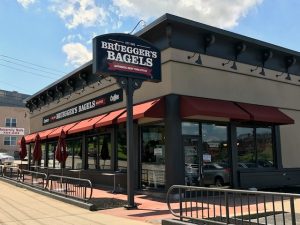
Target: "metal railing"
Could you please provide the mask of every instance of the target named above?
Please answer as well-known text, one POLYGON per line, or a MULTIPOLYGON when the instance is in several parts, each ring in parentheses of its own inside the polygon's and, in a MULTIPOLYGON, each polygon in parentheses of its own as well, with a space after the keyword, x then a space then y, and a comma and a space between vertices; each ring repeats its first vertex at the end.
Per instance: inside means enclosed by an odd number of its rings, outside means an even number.
POLYGON ((90 180, 64 176, 54 175, 49 175, 48 180, 48 187, 49 191, 55 193, 68 197, 74 198, 80 200, 88 201, 91 199, 93 190, 92 184, 90 180))
POLYGON ((180 220, 187 220, 190 222, 196 222, 202 224, 218 224, 222 225, 226 224, 236 224, 249 225, 253 224, 266 225, 276 224, 281 225, 295 225, 300 224, 300 194, 294 194, 271 192, 252 191, 240 190, 201 187, 174 185, 168 190, 167 197, 167 204, 170 211, 174 216, 180 218, 180 220))
POLYGON ((1 165, 0 168, 0 172, 1 176, 5 177, 6 178, 18 180, 20 179, 20 169, 18 167, 10 165, 1 165))
POLYGON ((47 178, 47 174, 45 173, 28 170, 20 170, 21 175, 20 177, 20 181, 25 184, 36 187, 43 189, 44 189, 47 187, 47 183, 48 179, 47 178))

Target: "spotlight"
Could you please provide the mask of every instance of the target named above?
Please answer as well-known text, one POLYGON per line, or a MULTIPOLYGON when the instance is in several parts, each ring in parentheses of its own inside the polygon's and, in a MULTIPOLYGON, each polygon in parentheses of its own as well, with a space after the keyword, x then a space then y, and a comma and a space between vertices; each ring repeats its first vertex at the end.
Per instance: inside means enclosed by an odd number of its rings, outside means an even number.
POLYGON ((228 62, 222 63, 222 66, 224 66, 230 63, 230 60, 226 61, 228 62))
POLYGON ((199 53, 197 60, 194 62, 197 64, 202 65, 202 62, 200 54, 199 53))
POLYGON ((287 80, 291 80, 291 77, 289 73, 287 73, 287 75, 285 79, 287 80))
POLYGON ((265 76, 265 74, 264 67, 262 67, 262 69, 260 73, 258 73, 264 76, 265 76))
POLYGON ((229 68, 236 70, 237 70, 237 66, 235 61, 233 61, 233 63, 231 67, 229 68))

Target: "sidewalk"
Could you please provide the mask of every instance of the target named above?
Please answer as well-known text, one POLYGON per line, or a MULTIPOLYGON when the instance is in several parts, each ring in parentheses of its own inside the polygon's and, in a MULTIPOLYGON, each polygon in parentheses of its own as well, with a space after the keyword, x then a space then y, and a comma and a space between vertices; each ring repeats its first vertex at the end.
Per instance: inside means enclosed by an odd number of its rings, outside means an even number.
MULTIPOLYGON (((68 224, 85 225, 121 225, 145 225, 150 224, 141 221, 129 219, 122 217, 111 215, 107 213, 102 213, 105 211, 99 211, 93 212, 59 201, 13 185, 0 181, 0 224, 17 225, 17 224, 28 225, 48 224, 51 225, 64 225, 68 224)), ((122 208, 121 207, 119 211, 130 212, 122 208)))

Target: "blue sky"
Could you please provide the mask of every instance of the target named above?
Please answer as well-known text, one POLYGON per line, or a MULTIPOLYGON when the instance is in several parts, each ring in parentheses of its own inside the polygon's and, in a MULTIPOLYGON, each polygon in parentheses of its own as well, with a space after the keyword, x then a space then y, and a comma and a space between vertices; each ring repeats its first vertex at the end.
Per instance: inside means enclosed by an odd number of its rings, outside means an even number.
MULTIPOLYGON (((90 59, 92 46, 91 41, 94 36, 111 32, 128 32, 132 30, 139 20, 143 19, 147 25, 148 24, 165 13, 170 13, 215 26, 291 49, 300 51, 300 39, 298 11, 300 7, 300 1, 296 0, 166 0, 149 0, 145 1, 135 0, 46 0, 0 0, 0 89, 15 91, 28 94, 33 94, 90 59)), ((137 30, 142 28, 141 24, 137 30)))

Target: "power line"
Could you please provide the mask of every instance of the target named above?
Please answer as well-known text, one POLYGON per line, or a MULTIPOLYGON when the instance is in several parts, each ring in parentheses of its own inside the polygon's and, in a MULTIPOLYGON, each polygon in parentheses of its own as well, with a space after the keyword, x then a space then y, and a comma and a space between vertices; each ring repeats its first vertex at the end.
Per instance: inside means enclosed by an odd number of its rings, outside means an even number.
POLYGON ((0 62, 0 66, 6 67, 12 69, 24 72, 37 76, 53 80, 56 80, 52 77, 51 77, 41 74, 28 71, 17 68, 16 68, 2 64, 0 62))
POLYGON ((62 76, 62 74, 58 74, 54 73, 39 69, 37 69, 33 67, 28 66, 18 63, 13 62, 9 60, 1 59, 0 57, 0 60, 16 65, 24 67, 30 69, 45 73, 51 74, 57 76, 59 75, 62 76))
POLYGON ((15 88, 20 89, 26 92, 27 92, 29 91, 24 89, 24 88, 10 84, 11 83, 5 82, 0 80, 0 83, 10 86, 15 88))
POLYGON ((27 61, 12 57, 6 55, 0 54, 0 56, 11 59, 25 63, 38 67, 49 70, 55 71, 60 73, 64 73, 64 74, 67 72, 63 71, 62 71, 55 69, 43 66, 33 63, 27 61))

